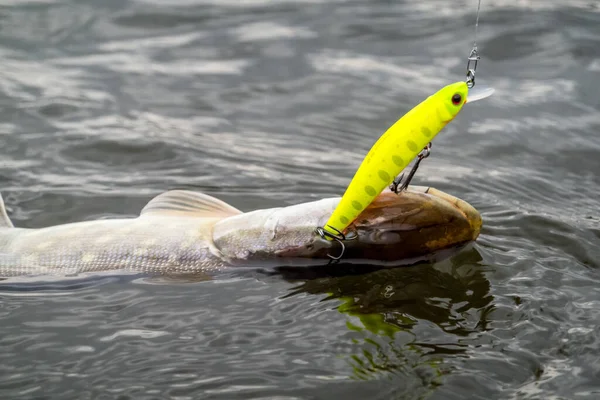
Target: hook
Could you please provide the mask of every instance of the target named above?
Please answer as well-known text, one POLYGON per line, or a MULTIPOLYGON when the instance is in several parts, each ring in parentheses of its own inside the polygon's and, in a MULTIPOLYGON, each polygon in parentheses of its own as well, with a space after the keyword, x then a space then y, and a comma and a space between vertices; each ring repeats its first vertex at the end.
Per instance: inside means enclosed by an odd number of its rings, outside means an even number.
POLYGON ((419 167, 421 161, 425 158, 429 157, 431 151, 432 143, 429 143, 418 155, 417 160, 408 175, 405 181, 404 178, 404 172, 397 176, 394 180, 390 186, 390 190, 398 195, 401 191, 406 190, 419 167))
POLYGON ((326 239, 328 238, 334 240, 340 244, 342 248, 339 256, 334 256, 327 254, 330 259, 330 263, 338 262, 343 256, 345 252, 345 246, 343 241, 350 240, 355 240, 358 236, 355 232, 351 232, 351 235, 345 235, 340 231, 330 225, 326 226, 331 229, 337 233, 337 234, 332 233, 326 230, 322 227, 317 227, 316 232, 321 238, 326 239))

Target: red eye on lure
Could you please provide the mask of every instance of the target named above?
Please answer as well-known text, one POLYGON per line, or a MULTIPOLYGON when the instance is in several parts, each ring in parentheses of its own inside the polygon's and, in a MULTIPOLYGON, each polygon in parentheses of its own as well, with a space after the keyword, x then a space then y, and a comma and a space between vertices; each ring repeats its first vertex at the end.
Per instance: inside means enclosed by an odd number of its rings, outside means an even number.
POLYGON ((462 101, 462 96, 458 93, 457 93, 452 96, 452 103, 455 105, 459 105, 462 101))

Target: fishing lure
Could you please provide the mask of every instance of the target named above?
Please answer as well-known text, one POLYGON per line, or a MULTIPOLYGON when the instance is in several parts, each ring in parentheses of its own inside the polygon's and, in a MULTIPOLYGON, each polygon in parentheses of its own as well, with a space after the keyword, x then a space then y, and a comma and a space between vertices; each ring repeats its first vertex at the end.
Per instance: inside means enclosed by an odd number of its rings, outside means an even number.
POLYGON ((481 0, 478 3, 473 46, 468 58, 466 81, 448 85, 426 99, 407 113, 386 131, 374 145, 364 159, 338 205, 324 227, 318 227, 316 231, 321 237, 339 242, 342 247, 342 253, 336 257, 329 255, 332 260, 337 261, 344 255, 345 247, 342 241, 349 239, 343 232, 350 224, 374 199, 388 185, 393 182, 391 187, 396 193, 402 177, 395 178, 418 154, 418 159, 405 182, 400 186, 400 191, 408 185, 421 160, 429 155, 431 140, 451 121, 458 115, 464 104, 488 97, 494 93, 494 89, 487 87, 474 89, 476 68, 480 58, 477 48, 477 32, 481 0))
POLYGON ((364 159, 339 203, 323 229, 327 230, 332 236, 339 235, 394 179, 443 128, 458 115, 467 100, 469 89, 467 83, 462 81, 448 85, 426 99, 411 110, 389 128, 376 142, 364 159))

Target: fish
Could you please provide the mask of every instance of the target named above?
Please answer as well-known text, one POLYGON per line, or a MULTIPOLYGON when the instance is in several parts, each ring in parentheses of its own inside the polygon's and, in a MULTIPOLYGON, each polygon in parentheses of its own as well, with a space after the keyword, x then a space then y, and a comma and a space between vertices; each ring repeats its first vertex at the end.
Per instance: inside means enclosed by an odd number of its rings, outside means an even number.
POLYGON ((427 98, 394 123, 374 144, 361 163, 338 205, 323 228, 333 234, 344 231, 348 226, 394 179, 433 139, 446 125, 456 117, 467 101, 469 90, 467 83, 461 81, 446 86, 427 98))
MULTIPOLYGON (((340 201, 339 197, 327 198, 288 206, 243 212, 229 204, 208 194, 186 190, 170 190, 150 200, 137 217, 92 220, 39 228, 19 228, 13 226, 0 195, 0 277, 55 275, 69 276, 106 271, 117 271, 174 276, 217 272, 233 267, 267 267, 288 266, 296 267, 322 265, 329 261, 328 255, 340 244, 320 238, 314 227, 326 221, 340 201)), ((399 195, 391 192, 381 193, 351 225, 358 237, 345 245, 344 262, 393 265, 429 256, 436 251, 463 246, 475 240, 481 228, 481 215, 467 202, 433 188, 413 185, 399 195)))

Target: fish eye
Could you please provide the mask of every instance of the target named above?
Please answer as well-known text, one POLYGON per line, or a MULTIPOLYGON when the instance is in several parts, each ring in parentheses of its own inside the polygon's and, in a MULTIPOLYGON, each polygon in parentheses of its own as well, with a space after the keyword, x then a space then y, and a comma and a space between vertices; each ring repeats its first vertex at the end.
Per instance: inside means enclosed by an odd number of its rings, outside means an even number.
POLYGON ((451 99, 453 104, 455 105, 459 105, 461 103, 462 99, 462 98, 461 94, 457 93, 455 93, 452 97, 451 99))

